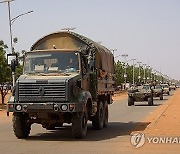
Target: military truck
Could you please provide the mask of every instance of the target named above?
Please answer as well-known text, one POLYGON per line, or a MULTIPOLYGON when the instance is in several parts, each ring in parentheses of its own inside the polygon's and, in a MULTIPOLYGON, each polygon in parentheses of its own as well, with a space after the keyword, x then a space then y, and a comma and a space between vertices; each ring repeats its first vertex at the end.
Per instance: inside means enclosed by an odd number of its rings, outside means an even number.
POLYGON ((159 97, 161 101, 162 99, 163 101, 163 89, 161 85, 157 84, 158 85, 152 86, 153 92, 153 97, 159 97))
POLYGON ((153 93, 149 84, 144 84, 143 86, 131 87, 128 91, 128 106, 134 105, 134 102, 140 102, 147 101, 149 106, 152 106, 153 104, 153 93))
POLYGON ((32 45, 30 52, 27 52, 24 57, 24 69, 23 74, 17 80, 10 99, 7 106, 7 112, 13 112, 13 127, 14 133, 17 138, 26 138, 29 136, 32 124, 36 123, 41 124, 43 128, 50 129, 56 129, 57 127, 61 127, 66 123, 72 123, 72 134, 74 138, 83 138, 86 136, 87 128, 87 122, 88 120, 92 121, 92 126, 98 130, 108 126, 108 105, 113 103, 112 98, 114 91, 114 58, 112 53, 108 49, 86 37, 70 31, 62 31, 60 32, 52 33, 40 39, 32 45))
POLYGON ((176 86, 175 83, 171 83, 173 84, 170 84, 170 90, 176 90, 176 86))
POLYGON ((170 94, 170 88, 168 84, 161 84, 161 85, 163 89, 163 94, 171 95, 170 94))

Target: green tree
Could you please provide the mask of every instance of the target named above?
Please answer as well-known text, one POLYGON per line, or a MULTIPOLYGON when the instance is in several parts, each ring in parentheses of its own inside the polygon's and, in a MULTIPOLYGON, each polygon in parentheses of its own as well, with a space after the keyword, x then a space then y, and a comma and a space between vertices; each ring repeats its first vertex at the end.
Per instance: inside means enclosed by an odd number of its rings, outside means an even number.
POLYGON ((123 75, 124 75, 123 63, 119 61, 118 60, 115 64, 115 84, 116 86, 120 85, 123 81, 124 79, 123 75))
POLYGON ((0 91, 2 99, 2 104, 4 104, 4 99, 7 94, 9 89, 7 88, 9 87, 5 86, 5 83, 11 81, 11 70, 9 66, 7 64, 7 60, 5 56, 6 52, 7 44, 6 46, 2 40, 0 42, 0 91))

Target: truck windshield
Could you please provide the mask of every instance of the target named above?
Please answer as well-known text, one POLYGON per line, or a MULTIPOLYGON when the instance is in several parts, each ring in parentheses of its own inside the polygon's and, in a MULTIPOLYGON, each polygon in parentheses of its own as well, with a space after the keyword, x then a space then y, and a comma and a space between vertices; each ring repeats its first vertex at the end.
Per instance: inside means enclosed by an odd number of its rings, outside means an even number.
POLYGON ((160 89, 163 88, 159 85, 156 85, 155 88, 156 89, 160 89))
POLYGON ((45 51, 41 52, 30 52, 26 54, 24 66, 24 73, 51 73, 55 72, 57 73, 61 73, 65 72, 66 73, 79 72, 79 53, 73 52, 66 52, 54 51, 50 51, 48 52, 45 51))
POLYGON ((150 85, 145 85, 144 84, 143 89, 148 90, 150 89, 150 85))

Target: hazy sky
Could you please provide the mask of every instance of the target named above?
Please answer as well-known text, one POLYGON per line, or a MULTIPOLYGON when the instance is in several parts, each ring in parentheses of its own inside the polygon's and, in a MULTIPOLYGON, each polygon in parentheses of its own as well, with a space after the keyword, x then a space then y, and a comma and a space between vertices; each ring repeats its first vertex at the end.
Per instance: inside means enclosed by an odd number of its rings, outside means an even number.
MULTIPOLYGON (((16 0, 11 3, 11 14, 12 18, 20 14, 33 10, 33 13, 23 16, 17 19, 12 26, 13 36, 18 38, 18 44, 15 45, 15 50, 20 51, 24 49, 28 51, 34 42, 41 37, 52 32, 60 31, 62 28, 69 27, 76 27, 75 33, 76 32, 86 36, 98 42, 101 41, 103 45, 109 48, 118 50, 115 54, 115 56, 122 54, 129 54, 128 59, 136 58, 139 61, 148 64, 148 60, 151 67, 161 71, 173 78, 180 79, 180 72, 179 68, 180 64, 180 0, 16 0)), ((0 3, 0 39, 4 40, 6 44, 10 45, 8 21, 8 9, 6 3, 0 3)), ((123 57, 119 57, 119 60, 123 61, 123 57)))

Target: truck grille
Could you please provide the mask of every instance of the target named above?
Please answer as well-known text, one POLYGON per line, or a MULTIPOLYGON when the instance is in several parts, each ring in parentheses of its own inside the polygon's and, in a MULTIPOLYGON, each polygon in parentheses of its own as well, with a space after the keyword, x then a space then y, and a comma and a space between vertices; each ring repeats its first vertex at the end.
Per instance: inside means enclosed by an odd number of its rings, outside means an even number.
POLYGON ((61 82, 63 83, 19 83, 19 102, 50 102, 65 101, 66 99, 66 87, 65 82, 61 82))

